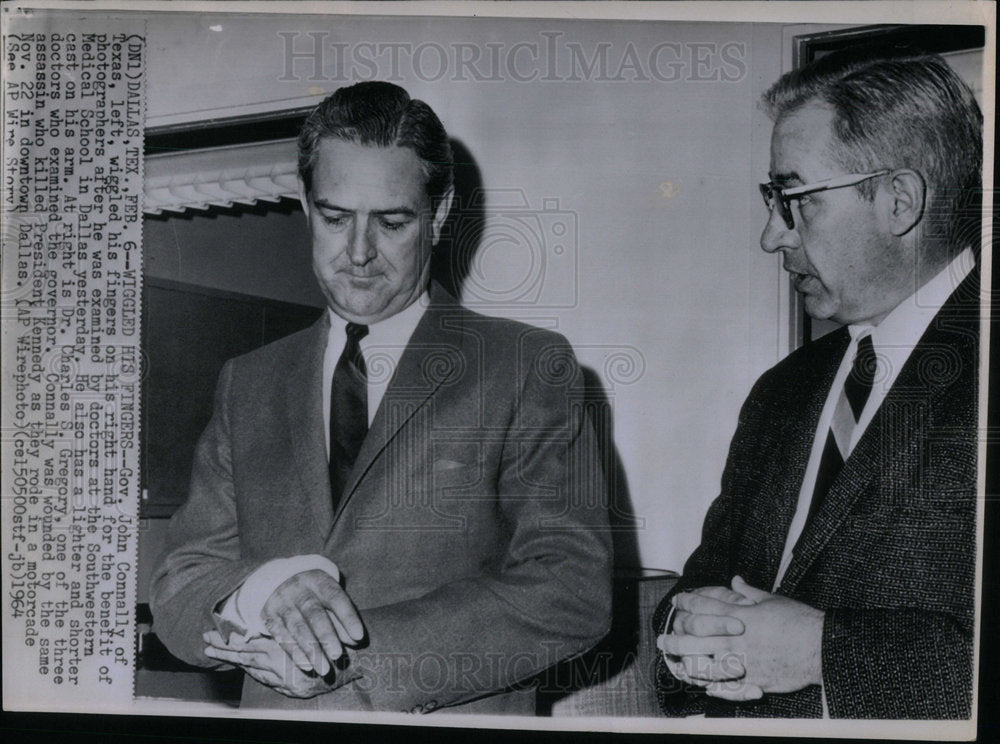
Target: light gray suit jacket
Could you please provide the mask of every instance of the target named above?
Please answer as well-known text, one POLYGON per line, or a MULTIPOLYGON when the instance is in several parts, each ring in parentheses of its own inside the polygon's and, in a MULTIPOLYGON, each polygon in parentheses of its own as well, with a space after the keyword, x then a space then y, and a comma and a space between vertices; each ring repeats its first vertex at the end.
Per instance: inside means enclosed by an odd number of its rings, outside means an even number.
MULTIPOLYGON (((421 711, 462 704, 458 711, 533 713, 533 691, 511 689, 555 662, 587 650, 607 632, 610 620, 610 555, 606 487, 592 424, 586 414, 582 375, 567 341, 553 332, 470 312, 435 285, 429 306, 400 359, 336 511, 330 493, 322 411, 321 369, 328 327, 327 314, 312 327, 226 363, 218 383, 213 415, 197 446, 188 500, 171 519, 167 546, 154 574, 151 596, 155 630, 171 652, 189 663, 211 667, 219 663, 203 655, 202 633, 213 628, 213 609, 262 563, 275 558, 315 552, 336 562, 368 631, 364 647, 350 652, 349 663, 338 674, 336 690, 308 700, 291 699, 246 677, 242 704, 263 707, 421 711)), ((376 348, 368 363, 370 375, 383 374, 376 348)))

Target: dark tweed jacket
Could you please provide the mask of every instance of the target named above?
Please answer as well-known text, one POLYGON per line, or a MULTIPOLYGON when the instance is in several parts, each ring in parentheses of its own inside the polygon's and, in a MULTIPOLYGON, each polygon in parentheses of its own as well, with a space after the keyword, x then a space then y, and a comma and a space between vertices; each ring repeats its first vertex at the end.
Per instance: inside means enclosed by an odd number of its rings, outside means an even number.
MULTIPOLYGON (((968 718, 971 710, 976 552, 978 272, 974 272, 954 293, 929 326, 802 537, 799 550, 783 578, 780 593, 826 611, 822 645, 822 670, 830 716, 866 718, 968 718)), ((796 351, 758 379, 742 410, 723 476, 721 493, 707 512, 701 544, 688 560, 675 592, 708 585, 728 585, 734 575, 741 575, 752 585, 770 590, 775 580, 822 407, 850 338, 843 328, 796 351)), ((711 698, 674 678, 659 657, 656 670, 659 704, 668 715, 815 717, 822 715, 820 687, 812 686, 791 694, 767 694, 759 701, 736 703, 711 698)), ((661 634, 669 608, 669 594, 654 614, 654 630, 661 634)))

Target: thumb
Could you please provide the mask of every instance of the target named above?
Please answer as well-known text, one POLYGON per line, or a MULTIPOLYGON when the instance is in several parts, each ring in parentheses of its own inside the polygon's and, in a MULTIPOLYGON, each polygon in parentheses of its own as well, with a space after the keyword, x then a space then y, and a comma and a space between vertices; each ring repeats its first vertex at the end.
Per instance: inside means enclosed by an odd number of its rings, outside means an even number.
POLYGON ((755 604, 771 597, 770 593, 751 586, 739 576, 734 576, 731 586, 733 590, 741 594, 755 604))

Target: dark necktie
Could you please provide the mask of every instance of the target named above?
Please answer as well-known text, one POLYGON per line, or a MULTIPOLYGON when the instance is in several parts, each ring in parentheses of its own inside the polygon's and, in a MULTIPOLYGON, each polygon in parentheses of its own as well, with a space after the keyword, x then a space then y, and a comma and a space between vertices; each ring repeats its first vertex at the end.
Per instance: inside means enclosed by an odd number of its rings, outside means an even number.
POLYGON ((872 389, 876 370, 876 357, 870 334, 859 339, 851 370, 839 395, 821 459, 806 524, 811 522, 850 452, 850 442, 872 389))
POLYGON ((348 323, 346 328, 347 342, 335 368, 332 379, 330 403, 330 451, 329 468, 332 499, 335 512, 343 493, 348 478, 368 429, 367 382, 367 371, 359 343, 368 333, 368 326, 348 323))

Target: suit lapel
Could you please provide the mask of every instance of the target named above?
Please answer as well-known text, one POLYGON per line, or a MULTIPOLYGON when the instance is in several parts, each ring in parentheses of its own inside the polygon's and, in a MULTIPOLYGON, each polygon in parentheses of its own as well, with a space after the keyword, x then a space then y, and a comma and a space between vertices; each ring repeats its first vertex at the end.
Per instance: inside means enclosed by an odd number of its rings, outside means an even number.
POLYGON ((310 503, 321 535, 326 536, 333 521, 323 408, 322 376, 324 355, 329 331, 329 315, 324 311, 321 318, 314 324, 308 337, 308 345, 289 369, 285 387, 287 426, 290 433, 296 466, 305 496, 310 503))
POLYGON ((960 299, 970 292, 977 298, 979 292, 969 289, 979 276, 970 275, 937 314, 905 363, 893 385, 827 493, 820 508, 802 533, 797 550, 782 581, 782 593, 790 594, 839 528, 867 487, 887 467, 889 459, 904 451, 911 442, 924 436, 928 407, 953 380, 946 374, 927 373, 929 369, 939 369, 949 361, 948 357, 961 343, 976 343, 975 315, 971 319, 960 299))
POLYGON ((333 520, 337 523, 365 475, 378 457, 419 409, 427 403, 442 384, 454 376, 462 366, 461 348, 463 339, 460 316, 461 308, 455 300, 436 284, 432 284, 430 296, 431 302, 410 338, 387 388, 358 456, 333 520))

